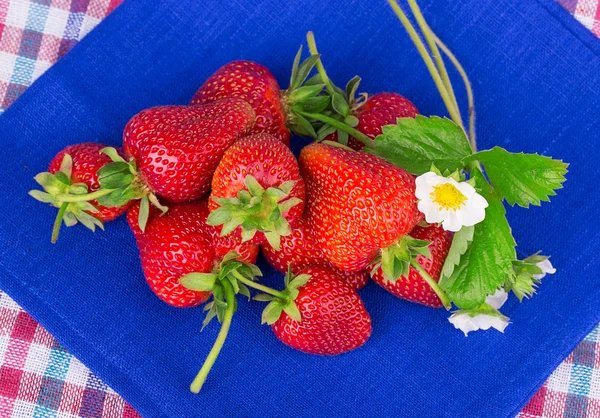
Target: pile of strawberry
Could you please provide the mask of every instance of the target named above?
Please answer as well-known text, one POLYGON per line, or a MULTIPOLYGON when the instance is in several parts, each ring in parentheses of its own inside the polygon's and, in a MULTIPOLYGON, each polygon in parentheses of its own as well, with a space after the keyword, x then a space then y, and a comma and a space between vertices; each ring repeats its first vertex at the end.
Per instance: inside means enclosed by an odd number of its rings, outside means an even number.
POLYGON ((93 230, 125 213, 138 245, 142 268, 149 287, 163 301, 180 309, 205 304, 206 324, 216 316, 222 325, 219 335, 190 390, 198 393, 225 340, 240 294, 251 298, 251 289, 259 292, 253 299, 268 302, 261 317, 281 342, 308 354, 337 355, 360 347, 371 337, 372 321, 357 291, 371 279, 395 296, 433 308, 458 306, 462 321, 476 321, 483 315, 494 321, 507 321, 492 298, 495 291, 512 290, 520 299, 533 293, 545 257, 537 256, 518 261, 501 199, 524 206, 544 200, 564 181, 565 166, 499 149, 477 152, 473 139, 470 145, 450 88, 440 87, 456 125, 446 119, 422 117, 408 99, 396 93, 357 94, 360 78, 352 78, 343 91, 329 80, 309 32, 310 57, 301 62, 302 47, 294 60, 289 88, 282 91, 272 73, 261 64, 239 60, 223 66, 205 81, 187 106, 156 106, 134 115, 124 128, 122 149, 89 142, 66 147, 51 161, 48 171, 35 177, 45 191, 33 190, 30 195, 59 209, 51 239, 55 243, 61 223, 71 226, 79 222, 93 230), (459 199, 457 208, 480 189, 488 218, 464 221, 462 229, 449 227, 423 210, 417 184, 434 177, 449 183, 436 189, 440 199, 459 199), (533 177, 522 182, 516 195, 494 170, 510 170, 515 157, 524 169, 556 180, 547 186, 533 177), (261 271, 255 265, 260 249, 270 265, 284 274, 280 290, 260 284, 261 271), (315 138, 295 157, 289 148, 291 134, 315 138), (482 174, 482 163, 486 165, 491 186, 482 174))

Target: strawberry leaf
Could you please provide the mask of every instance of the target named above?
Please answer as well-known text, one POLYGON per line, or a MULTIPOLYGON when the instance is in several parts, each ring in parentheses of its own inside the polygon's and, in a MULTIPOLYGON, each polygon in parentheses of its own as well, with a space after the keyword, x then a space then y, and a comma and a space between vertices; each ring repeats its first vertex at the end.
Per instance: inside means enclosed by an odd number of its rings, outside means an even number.
POLYGON ((549 197, 556 195, 555 190, 562 188, 562 184, 565 180, 568 164, 548 157, 535 154, 511 153, 500 147, 494 147, 493 149, 479 152, 466 158, 465 162, 478 160, 485 166, 485 171, 498 195, 505 200, 512 206, 516 204, 526 208, 532 205, 540 206, 541 201, 549 201, 549 197))
POLYGON ((515 242, 505 215, 506 211, 500 199, 479 170, 475 168, 473 175, 476 186, 489 203, 485 219, 474 227, 473 240, 462 256, 459 263, 449 277, 443 277, 438 284, 447 294, 454 304, 460 308, 467 309, 473 308, 484 303, 487 296, 492 294, 505 283, 506 279, 513 274, 513 261, 516 260, 515 242))
POLYGON ((461 257, 466 251, 474 236, 474 226, 463 226, 459 231, 454 234, 451 246, 447 256, 442 270, 441 277, 447 277, 451 276, 454 270, 455 266, 459 264, 461 257))
POLYGON ((433 163, 441 171, 453 171, 464 167, 463 159, 473 154, 464 131, 450 120, 446 118, 432 117, 428 118, 417 114, 416 118, 399 118, 396 125, 389 125, 382 128, 383 133, 377 137, 373 143, 374 147, 368 151, 414 174, 419 175, 429 171, 433 163))

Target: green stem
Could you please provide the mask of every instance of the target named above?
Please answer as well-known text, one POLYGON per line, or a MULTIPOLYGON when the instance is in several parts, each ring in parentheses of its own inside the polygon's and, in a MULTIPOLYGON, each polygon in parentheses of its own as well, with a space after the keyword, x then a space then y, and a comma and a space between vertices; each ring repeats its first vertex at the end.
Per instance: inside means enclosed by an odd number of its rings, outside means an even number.
POLYGON ((190 386, 191 393, 199 393, 204 383, 222 348, 228 334, 235 308, 235 294, 232 285, 227 280, 223 280, 222 284, 224 288, 225 297, 227 305, 220 331, 202 367, 190 386))
POLYGON ((453 121, 459 126, 464 129, 462 121, 443 82, 439 73, 424 44, 410 21, 399 5, 396 0, 388 0, 388 2, 403 25, 412 41, 416 47, 430 73, 436 86, 453 121))
MULTIPOLYGON (((330 95, 334 95, 335 91, 331 82, 321 61, 320 58, 316 61, 316 66, 317 70, 321 77, 323 83, 325 84, 326 88, 330 95)), ((318 52, 313 32, 309 31, 306 36, 309 49, 311 55, 318 55, 318 52)))
POLYGON ((51 242, 52 244, 56 243, 58 239, 59 233, 64 215, 69 205, 69 203, 63 203, 60 208, 54 222, 53 230, 52 231, 51 242))
POLYGON ((470 141, 473 152, 477 152, 475 122, 475 114, 474 97, 471 83, 466 72, 456 57, 444 43, 434 34, 433 35, 436 43, 453 64, 459 73, 464 82, 467 94, 469 110, 469 133, 470 141))
POLYGON ((443 303, 444 306, 448 311, 451 307, 451 303, 447 296, 439 286, 438 284, 416 260, 412 258, 411 265, 422 277, 430 286, 443 303))
POLYGON ((373 147, 373 141, 368 136, 344 123, 328 116, 321 114, 312 113, 297 111, 297 113, 303 116, 323 122, 343 131, 347 132, 350 135, 361 142, 367 147, 373 147))
POLYGON ((416 0, 408 0, 409 5, 430 49, 445 87, 452 101, 458 115, 462 122, 462 118, 460 111, 452 85, 443 60, 435 41, 435 35, 425 20, 417 3, 416 0))
POLYGON ((80 195, 64 194, 56 196, 56 200, 63 202, 84 202, 94 200, 109 194, 113 192, 113 189, 101 189, 94 192, 80 195))
POLYGON ((286 299, 288 296, 281 292, 255 282, 244 277, 236 271, 231 272, 237 280, 248 286, 266 293, 279 298, 286 299))

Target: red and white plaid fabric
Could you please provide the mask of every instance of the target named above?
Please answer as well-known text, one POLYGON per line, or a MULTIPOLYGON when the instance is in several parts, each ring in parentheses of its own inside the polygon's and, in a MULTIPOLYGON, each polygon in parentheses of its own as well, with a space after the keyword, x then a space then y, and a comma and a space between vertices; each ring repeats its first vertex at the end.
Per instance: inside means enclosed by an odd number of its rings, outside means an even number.
MULTIPOLYGON (((50 417, 135 418, 140 417, 121 397, 109 388, 66 350, 42 327, 5 294, 0 291, 0 418, 50 417)), ((123 0, 0 0, 0 114, 36 79, 71 48, 123 0)), ((600 417, 600 330, 597 326, 551 376, 545 384, 518 416, 522 418, 600 417)), ((578 20, 600 38, 600 0, 557 0, 578 20)))

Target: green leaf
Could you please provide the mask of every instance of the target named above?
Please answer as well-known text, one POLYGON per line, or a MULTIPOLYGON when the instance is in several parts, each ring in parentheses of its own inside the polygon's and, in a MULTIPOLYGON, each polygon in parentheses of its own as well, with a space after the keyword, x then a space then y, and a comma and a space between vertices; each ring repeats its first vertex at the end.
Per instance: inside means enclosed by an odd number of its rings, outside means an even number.
POLYGON ((287 286, 289 288, 299 288, 303 286, 309 281, 312 276, 309 274, 300 274, 295 277, 291 280, 287 286))
POLYGON ((28 192, 30 196, 39 201, 44 203, 48 203, 56 205, 56 202, 54 198, 50 194, 43 192, 39 190, 32 190, 28 192))
POLYGON ((64 154, 62 162, 61 160, 60 171, 62 172, 69 178, 71 178, 73 162, 72 157, 68 154, 64 154))
POLYGON ((454 270, 455 266, 459 264, 461 257, 466 251, 469 245, 473 239, 475 227, 473 226, 463 226, 459 231, 454 234, 451 246, 442 269, 440 282, 451 276, 454 270))
POLYGON ((266 324, 271 325, 277 321, 280 317, 283 310, 283 306, 280 300, 273 300, 266 306, 262 313, 262 317, 261 322, 266 324))
POLYGON ((335 111, 339 114, 345 117, 349 114, 350 110, 349 106, 346 99, 342 94, 336 93, 332 95, 332 106, 335 111))
POLYGON ((298 87, 295 83, 297 77, 299 66, 301 59, 302 55, 303 47, 301 44, 300 47, 295 56, 293 63, 290 80, 290 89, 294 89, 294 88, 298 87))
POLYGON ((300 87, 296 89, 290 94, 289 99, 290 103, 304 102, 304 101, 317 95, 323 90, 324 84, 307 86, 300 87))
POLYGON ((104 147, 100 152, 105 154, 109 156, 110 159, 114 162, 121 162, 126 163, 126 162, 119 154, 117 150, 113 147, 104 147))
POLYGON ((328 106, 330 102, 330 96, 322 95, 317 96, 309 98, 302 101, 301 105, 303 111, 310 113, 320 113, 324 111, 328 106))
POLYGON ((189 273, 179 278, 179 283, 186 288, 190 290, 199 291, 211 291, 215 289, 216 278, 215 274, 205 273, 189 273))
POLYGON ((359 76, 355 76, 351 79, 350 79, 346 85, 346 93, 349 103, 353 103, 354 99, 360 83, 361 82, 361 78, 359 76))
POLYGON ((295 74, 295 78, 292 83, 289 90, 294 90, 303 84, 314 67, 320 56, 321 55, 312 55, 306 59, 299 65, 297 73, 295 74))
POLYGON ((473 240, 462 256, 459 263, 449 277, 438 283, 445 292, 458 308, 469 309, 484 304, 486 296, 493 294, 506 280, 513 273, 512 264, 516 259, 515 242, 505 215, 506 211, 501 201, 479 170, 475 169, 472 175, 481 194, 489 203, 484 220, 475 226, 473 240))
POLYGON ((285 305, 283 309, 290 318, 298 322, 302 322, 302 317, 300 312, 295 302, 294 301, 290 301, 289 303, 285 305))
POLYGON ((396 125, 390 125, 382 127, 383 133, 375 139, 373 148, 367 151, 383 158, 392 163, 414 174, 419 175, 429 171, 433 163, 440 171, 448 170, 452 171, 464 167, 463 159, 472 153, 469 143, 463 130, 447 118, 432 117, 428 118, 417 114, 416 119, 408 118, 402 118, 398 120, 396 125))
POLYGON ((484 165, 486 173, 498 195, 503 198, 512 206, 516 204, 526 208, 532 205, 539 206, 542 201, 548 202, 550 197, 556 194, 555 190, 562 188, 562 183, 565 183, 568 164, 558 160, 536 154, 511 153, 500 147, 494 147, 493 149, 479 152, 465 159, 466 163, 477 159, 484 165))
POLYGON ((142 232, 145 232, 145 230, 149 216, 149 201, 147 196, 145 196, 141 198, 138 216, 138 225, 142 232))
POLYGON ((316 138, 317 136, 316 132, 311 124, 306 118, 299 114, 295 114, 294 119, 295 119, 294 130, 301 135, 316 138))

